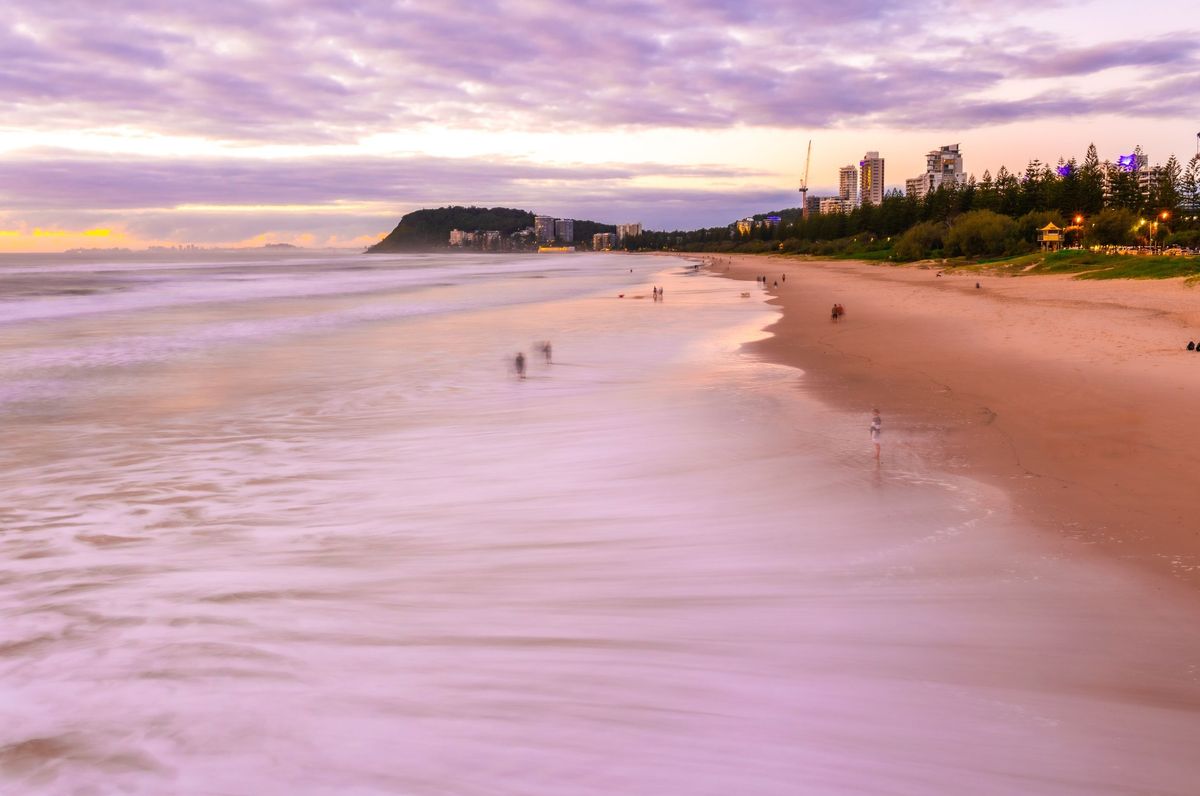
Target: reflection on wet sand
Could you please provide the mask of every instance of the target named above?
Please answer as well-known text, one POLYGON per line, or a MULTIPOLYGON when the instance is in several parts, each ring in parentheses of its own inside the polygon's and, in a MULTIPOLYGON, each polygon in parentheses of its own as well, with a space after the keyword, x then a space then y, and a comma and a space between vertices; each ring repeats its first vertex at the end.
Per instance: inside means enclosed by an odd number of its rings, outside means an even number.
MULTIPOLYGON (((657 262, 644 275, 581 256, 572 271, 540 272, 541 263, 460 260, 414 275, 372 259, 371 286, 341 284, 346 267, 217 266, 229 284, 240 272, 261 292, 173 311, 172 299, 112 317, 38 322, 92 330, 77 345, 97 355, 73 361, 65 334, 52 357, 28 330, 4 333, 0 364, 32 391, 7 395, 0 488, 0 678, 9 719, 0 728, 0 783, 14 792, 301 793, 793 794, 798 793, 1188 793, 1197 716, 1196 645, 1180 630, 1189 614, 1146 588, 1042 547, 1013 524, 1002 495, 924 468, 917 446, 893 445, 879 467, 864 448, 862 420, 821 409, 797 395, 798 373, 746 360, 735 349, 771 317, 728 283, 657 262), (534 356, 523 384, 505 370, 513 349, 552 337, 554 365, 534 356), (673 298, 663 303, 609 301, 616 285, 633 293, 661 283, 673 298)), ((158 279, 194 279, 197 270, 177 267, 158 279)))

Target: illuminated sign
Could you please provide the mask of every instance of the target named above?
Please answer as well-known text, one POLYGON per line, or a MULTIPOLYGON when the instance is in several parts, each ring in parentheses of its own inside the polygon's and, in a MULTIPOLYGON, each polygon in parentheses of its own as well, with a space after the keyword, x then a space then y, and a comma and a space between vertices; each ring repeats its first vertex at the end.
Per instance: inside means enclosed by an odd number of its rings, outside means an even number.
POLYGON ((1136 171, 1138 167, 1138 159, 1136 153, 1132 154, 1118 156, 1117 161, 1117 166, 1128 171, 1136 171))
POLYGON ((1074 173, 1074 169, 1070 164, 1066 164, 1068 165, 1059 166, 1055 169, 1059 177, 1065 178, 1070 176, 1074 173))

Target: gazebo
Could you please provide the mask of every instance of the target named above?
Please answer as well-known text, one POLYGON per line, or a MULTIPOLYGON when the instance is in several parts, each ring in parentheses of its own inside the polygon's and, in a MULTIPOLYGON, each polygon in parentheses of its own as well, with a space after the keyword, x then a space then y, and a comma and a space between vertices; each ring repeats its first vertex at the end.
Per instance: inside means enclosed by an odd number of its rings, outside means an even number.
POLYGON ((1053 251, 1061 249, 1064 243, 1064 230, 1051 222, 1038 230, 1038 241, 1043 251, 1053 251))

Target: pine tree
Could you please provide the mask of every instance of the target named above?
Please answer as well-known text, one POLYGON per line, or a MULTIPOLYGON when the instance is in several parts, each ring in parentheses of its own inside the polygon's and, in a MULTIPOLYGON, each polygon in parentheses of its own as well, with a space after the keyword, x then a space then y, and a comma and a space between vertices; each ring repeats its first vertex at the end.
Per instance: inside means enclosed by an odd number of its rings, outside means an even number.
POLYGON ((1182 174, 1180 189, 1182 208, 1187 212, 1194 214, 1200 211, 1200 154, 1196 154, 1189 162, 1186 171, 1182 174))
POLYGON ((1093 142, 1088 148, 1079 175, 1079 181, 1076 211, 1091 215, 1098 213, 1104 207, 1104 171, 1101 166, 1095 145, 1093 142))
POLYGON ((1151 210, 1158 212, 1166 211, 1174 215, 1180 207, 1181 168, 1177 159, 1173 153, 1165 165, 1159 170, 1154 187, 1154 195, 1151 202, 1151 210))

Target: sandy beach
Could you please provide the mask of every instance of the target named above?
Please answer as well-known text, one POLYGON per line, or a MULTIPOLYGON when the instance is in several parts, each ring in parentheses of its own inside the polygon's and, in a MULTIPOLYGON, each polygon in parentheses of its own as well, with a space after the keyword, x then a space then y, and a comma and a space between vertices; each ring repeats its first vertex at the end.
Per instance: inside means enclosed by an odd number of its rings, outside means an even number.
POLYGON ((1085 547, 1200 587, 1200 430, 1195 414, 1200 387, 1200 353, 1186 351, 1188 339, 1200 339, 1200 291, 1179 281, 1081 281, 1059 276, 1004 277, 921 268, 752 256, 706 256, 710 269, 737 279, 767 278, 765 288, 784 312, 769 338, 751 345, 763 357, 804 369, 803 390, 863 416, 863 456, 871 456, 867 430, 871 409, 878 405, 884 416, 884 459, 901 455, 939 456, 947 469, 1003 487, 1011 496, 1016 510, 1066 540, 1074 551, 1085 547), (847 315, 836 325, 829 317, 832 304, 843 303, 847 315))

